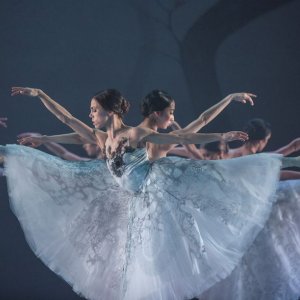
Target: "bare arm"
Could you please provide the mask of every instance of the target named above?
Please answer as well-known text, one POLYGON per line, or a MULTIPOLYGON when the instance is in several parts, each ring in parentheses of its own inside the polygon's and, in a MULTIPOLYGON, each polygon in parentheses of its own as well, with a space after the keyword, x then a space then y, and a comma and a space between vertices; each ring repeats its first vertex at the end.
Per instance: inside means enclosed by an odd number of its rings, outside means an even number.
POLYGON ((280 173, 280 180, 291 180, 300 179, 300 172, 295 171, 283 170, 280 173))
POLYGON ((56 141, 69 144, 83 144, 84 140, 76 133, 73 133, 53 136, 49 136, 41 135, 40 133, 26 132, 27 133, 22 133, 18 135, 18 141, 21 145, 25 145, 30 146, 35 148, 41 146, 39 145, 44 145, 47 149, 56 155, 66 160, 74 161, 89 160, 88 158, 81 157, 69 151, 65 148, 57 143, 52 141, 56 141))
MULTIPOLYGON (((196 159, 203 159, 199 152, 199 149, 193 144, 186 144, 188 145, 183 145, 184 149, 185 147, 186 155, 183 155, 183 156, 196 159)), ((175 121, 174 121, 171 126, 171 127, 173 131, 180 130, 182 129, 180 125, 175 121)), ((168 153, 170 154, 174 154, 173 149, 176 153, 177 149, 173 147, 170 145, 168 153)), ((178 150, 182 152, 183 152, 183 148, 182 150, 178 150)), ((171 145, 174 146, 176 145, 171 145)))
POLYGON ((140 132, 139 134, 140 138, 138 140, 144 142, 148 142, 156 144, 201 144, 206 143, 223 140, 225 141, 240 140, 245 141, 248 137, 246 133, 238 131, 234 131, 225 133, 211 133, 207 134, 197 133, 173 134, 168 134, 158 133, 149 129, 139 128, 140 132))
POLYGON ((42 135, 39 133, 25 132, 27 133, 22 133, 18 135, 18 142, 23 145, 29 145, 33 147, 38 147, 43 144, 48 143, 55 142, 53 143, 70 144, 84 144, 89 142, 83 138, 78 134, 77 133, 73 133, 57 135, 50 136, 44 135, 42 135))
POLYGON ((222 100, 218 103, 208 109, 204 112, 195 120, 179 131, 183 133, 190 132, 197 132, 206 125, 219 115, 232 101, 235 101, 244 103, 248 103, 248 101, 251 105, 255 105, 252 98, 256 97, 256 95, 249 93, 235 93, 229 95, 222 100))
POLYGON ((300 138, 296 138, 298 139, 295 139, 287 145, 274 151, 276 153, 282 154, 283 156, 287 156, 291 154, 300 150, 300 138))
POLYGON ((95 134, 93 129, 74 117, 63 107, 52 99, 46 94, 42 90, 38 89, 18 87, 12 87, 12 96, 21 95, 25 95, 33 97, 39 97, 42 102, 49 111, 53 114, 62 122, 71 128, 90 143, 97 143, 97 138, 95 134))
POLYGON ((53 142, 48 142, 50 143, 45 143, 44 146, 50 151, 56 155, 66 160, 73 161, 86 161, 90 160, 89 158, 81 157, 69 151, 65 148, 62 146, 58 144, 53 142))
POLYGON ((48 136, 46 134, 44 137, 44 141, 47 142, 52 142, 64 144, 83 144, 88 143, 88 140, 87 140, 78 134, 79 133, 74 132, 74 133, 65 134, 48 136))

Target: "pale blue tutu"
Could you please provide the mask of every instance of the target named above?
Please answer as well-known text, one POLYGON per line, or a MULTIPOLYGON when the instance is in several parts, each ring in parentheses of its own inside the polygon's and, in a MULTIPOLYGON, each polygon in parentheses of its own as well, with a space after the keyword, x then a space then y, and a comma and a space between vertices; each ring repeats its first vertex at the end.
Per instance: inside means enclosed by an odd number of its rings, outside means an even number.
POLYGON ((272 209, 281 162, 281 156, 268 154, 255 155, 223 161, 198 161, 179 158, 163 158, 153 163, 149 162, 145 149, 125 149, 113 159, 107 161, 108 169, 104 161, 67 162, 34 149, 13 145, 0 148, 5 157, 5 170, 8 182, 11 205, 24 230, 28 243, 38 257, 55 272, 71 284, 76 292, 89 299, 140 299, 151 300, 188 299, 199 295, 232 272, 264 226, 272 209))

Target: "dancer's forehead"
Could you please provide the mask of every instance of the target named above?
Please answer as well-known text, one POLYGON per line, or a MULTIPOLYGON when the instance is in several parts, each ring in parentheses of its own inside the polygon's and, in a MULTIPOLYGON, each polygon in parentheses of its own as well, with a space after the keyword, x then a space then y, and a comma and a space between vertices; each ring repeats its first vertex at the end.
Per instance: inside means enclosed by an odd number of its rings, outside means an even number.
POLYGON ((172 101, 169 106, 169 109, 174 110, 175 110, 175 101, 172 101))
POLYGON ((93 109, 103 109, 103 108, 96 99, 92 98, 91 100, 90 107, 91 111, 93 109))

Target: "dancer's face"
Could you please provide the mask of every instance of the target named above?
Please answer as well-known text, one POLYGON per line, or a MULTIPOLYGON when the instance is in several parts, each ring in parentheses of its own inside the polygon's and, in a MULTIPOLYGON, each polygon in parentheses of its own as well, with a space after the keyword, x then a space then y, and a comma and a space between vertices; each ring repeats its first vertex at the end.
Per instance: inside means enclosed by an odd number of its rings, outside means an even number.
POLYGON ((103 108, 99 103, 98 101, 93 98, 91 101, 90 112, 89 117, 90 117, 95 128, 100 129, 105 126, 110 116, 110 113, 103 109, 103 108))
POLYGON ((174 121, 175 101, 171 102, 170 106, 165 108, 163 111, 157 112, 156 113, 156 124, 158 128, 165 129, 169 127, 174 121))

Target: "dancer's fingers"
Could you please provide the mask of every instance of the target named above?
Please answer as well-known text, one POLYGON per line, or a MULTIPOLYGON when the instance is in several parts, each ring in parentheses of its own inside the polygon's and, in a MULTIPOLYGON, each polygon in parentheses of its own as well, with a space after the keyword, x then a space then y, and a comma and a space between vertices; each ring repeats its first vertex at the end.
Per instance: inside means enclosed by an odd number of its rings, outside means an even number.
POLYGON ((257 98, 257 95, 251 93, 247 93, 248 95, 252 97, 257 98))
POLYGON ((243 103, 245 103, 248 101, 253 107, 254 103, 254 102, 252 98, 248 95, 246 95, 245 98, 245 102, 243 103))
POLYGON ((11 96, 15 96, 21 94, 17 91, 14 92, 13 93, 12 91, 11 96))

